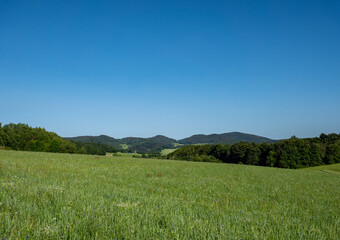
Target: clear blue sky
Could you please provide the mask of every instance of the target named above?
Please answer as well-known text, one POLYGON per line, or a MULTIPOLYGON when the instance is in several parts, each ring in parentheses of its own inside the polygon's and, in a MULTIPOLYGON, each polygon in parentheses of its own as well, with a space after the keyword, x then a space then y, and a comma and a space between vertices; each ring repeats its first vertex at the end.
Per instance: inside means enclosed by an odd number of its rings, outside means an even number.
POLYGON ((149 137, 158 134, 163 134, 177 139, 200 133, 207 134, 240 131, 278 139, 293 136, 304 137, 317 136, 321 133, 340 132, 340 1, 315 0, 297 1, 241 1, 158 0, 152 1, 37 1, 0 1, 0 120, 3 124, 23 122, 35 127, 39 126, 63 136, 95 135, 104 134, 119 138, 129 136, 149 137))

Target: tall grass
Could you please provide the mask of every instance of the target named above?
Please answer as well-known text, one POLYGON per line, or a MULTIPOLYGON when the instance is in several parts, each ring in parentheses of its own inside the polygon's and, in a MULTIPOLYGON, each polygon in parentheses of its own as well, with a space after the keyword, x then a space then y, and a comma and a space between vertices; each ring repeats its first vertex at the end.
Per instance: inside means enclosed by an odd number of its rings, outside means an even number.
POLYGON ((4 151, 0 151, 0 160, 2 167, 0 175, 0 239, 149 239, 340 239, 340 179, 338 174, 332 174, 316 171, 307 171, 280 169, 238 165, 188 162, 131 158, 127 157, 100 157, 80 155, 4 151))

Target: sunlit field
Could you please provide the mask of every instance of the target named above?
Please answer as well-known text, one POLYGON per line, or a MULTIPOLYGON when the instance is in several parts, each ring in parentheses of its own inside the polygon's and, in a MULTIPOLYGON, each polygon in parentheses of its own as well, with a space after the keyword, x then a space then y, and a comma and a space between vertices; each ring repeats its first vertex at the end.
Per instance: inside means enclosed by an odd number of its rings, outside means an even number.
POLYGON ((161 156, 165 156, 172 152, 176 151, 178 149, 163 149, 161 152, 161 156))
POLYGON ((118 157, 24 152, 7 151, 1 150, 0 155, 1 172, 0 177, 0 239, 181 239, 340 239, 340 175, 314 170, 291 170, 239 165, 144 159, 125 156, 118 157))

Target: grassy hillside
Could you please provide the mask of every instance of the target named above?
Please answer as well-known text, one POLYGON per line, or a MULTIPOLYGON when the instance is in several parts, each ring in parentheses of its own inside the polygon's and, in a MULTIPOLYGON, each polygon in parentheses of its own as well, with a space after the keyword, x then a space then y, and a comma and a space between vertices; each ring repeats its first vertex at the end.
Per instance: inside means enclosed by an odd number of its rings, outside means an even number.
POLYGON ((11 239, 81 239, 340 239, 340 179, 338 174, 330 174, 318 171, 291 170, 228 164, 220 164, 114 157, 26 152, 0 151, 0 161, 2 168, 0 174, 0 224, 0 238, 11 239))
POLYGON ((161 156, 166 156, 171 153, 177 150, 175 149, 163 149, 161 152, 161 156))

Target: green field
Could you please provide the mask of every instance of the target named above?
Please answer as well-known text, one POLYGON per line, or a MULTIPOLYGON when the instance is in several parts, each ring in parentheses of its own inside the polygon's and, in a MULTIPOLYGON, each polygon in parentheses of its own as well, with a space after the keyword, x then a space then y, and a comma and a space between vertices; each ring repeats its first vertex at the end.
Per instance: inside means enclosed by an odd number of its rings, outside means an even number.
POLYGON ((175 151, 178 149, 163 149, 161 152, 161 156, 166 156, 170 153, 175 151))
POLYGON ((340 239, 340 175, 325 172, 308 170, 291 170, 240 165, 158 160, 124 157, 116 157, 5 151, 1 150, 0 155, 1 172, 0 177, 0 239, 172 239, 340 239))

